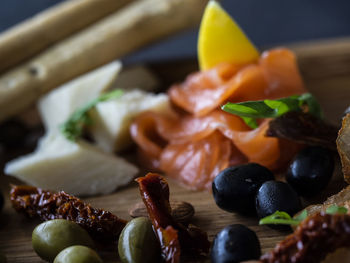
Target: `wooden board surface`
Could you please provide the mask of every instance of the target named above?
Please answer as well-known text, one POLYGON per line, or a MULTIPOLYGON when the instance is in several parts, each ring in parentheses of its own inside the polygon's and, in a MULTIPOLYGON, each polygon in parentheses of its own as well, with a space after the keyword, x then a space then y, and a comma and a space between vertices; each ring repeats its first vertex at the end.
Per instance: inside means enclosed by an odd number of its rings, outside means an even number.
MULTIPOLYGON (((346 106, 350 105, 350 39, 337 39, 339 40, 294 45, 290 46, 298 55, 298 61, 308 89, 316 95, 324 109, 327 119, 335 123, 339 123, 342 113, 346 106)), ((219 230, 229 224, 242 223, 255 230, 261 242, 263 253, 269 250, 288 233, 270 229, 265 226, 258 226, 258 220, 254 218, 244 217, 237 214, 224 212, 215 205, 211 193, 189 191, 170 180, 171 199, 188 201, 194 205, 196 212, 192 223, 207 231, 211 241, 219 230)), ((33 229, 40 221, 30 220, 15 213, 7 199, 6 204, 0 219, 0 250, 6 254, 9 262, 44 262, 36 255, 31 246, 31 233, 33 229)), ((136 182, 115 193, 110 195, 84 199, 96 207, 108 210, 125 219, 130 219, 128 211, 132 204, 141 201, 136 182)), ((160 78, 166 86, 174 81, 181 81, 186 74, 196 68, 196 64, 194 60, 152 64, 151 68, 160 78)), ((306 202, 316 202, 321 200, 331 193, 335 193, 344 185, 338 165, 332 182, 326 192, 317 198, 306 202)), ((106 262, 118 262, 116 246, 113 251, 99 251, 106 262)), ((0 175, 0 188, 8 198, 9 183, 15 181, 11 178, 0 175)))

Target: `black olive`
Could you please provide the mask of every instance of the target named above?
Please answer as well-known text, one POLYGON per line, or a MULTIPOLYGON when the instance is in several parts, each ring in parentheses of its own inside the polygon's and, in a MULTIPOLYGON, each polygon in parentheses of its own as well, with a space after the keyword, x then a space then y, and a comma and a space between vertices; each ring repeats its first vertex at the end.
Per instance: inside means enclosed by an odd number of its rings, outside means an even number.
POLYGON ((282 211, 286 212, 293 217, 294 214, 302 209, 301 203, 298 195, 292 187, 286 183, 278 181, 268 181, 263 184, 258 191, 256 197, 256 210, 259 218, 263 218, 267 216, 272 214, 277 211, 282 211))
POLYGON ((2 193, 0 191, 0 213, 2 211, 4 204, 4 198, 2 193))
POLYGON ((294 159, 290 165, 286 175, 286 180, 301 196, 305 196, 309 197, 319 193, 326 188, 332 176, 334 168, 334 160, 332 152, 325 148, 317 146, 308 147, 299 152, 294 159))
POLYGON ((211 259, 213 263, 234 263, 249 260, 259 259, 261 255, 261 249, 259 241, 254 231, 251 230, 243 225, 239 224, 234 224, 226 227, 218 233, 213 242, 211 254, 211 259))
POLYGON ((256 193, 261 185, 265 182, 274 179, 272 172, 268 169, 256 163, 250 163, 245 165, 233 166, 225 169, 217 175, 212 184, 212 190, 215 201, 218 206, 223 209, 230 212, 236 211, 243 213, 255 213, 255 207, 254 202, 256 193))

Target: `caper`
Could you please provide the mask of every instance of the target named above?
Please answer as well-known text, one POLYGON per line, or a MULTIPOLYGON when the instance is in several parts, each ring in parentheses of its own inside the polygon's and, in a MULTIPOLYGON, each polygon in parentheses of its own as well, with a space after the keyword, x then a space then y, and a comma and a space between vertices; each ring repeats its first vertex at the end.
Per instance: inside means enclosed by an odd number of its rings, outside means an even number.
POLYGON ((6 263, 7 261, 6 257, 1 251, 0 253, 0 263, 6 263))
POLYGON ((138 263, 142 262, 147 263, 151 263, 158 262, 160 253, 159 248, 159 243, 157 239, 153 230, 152 225, 149 219, 145 217, 140 217, 132 220, 126 225, 121 234, 119 239, 118 246, 118 250, 120 258, 123 263, 138 263))
POLYGON ((45 222, 37 226, 34 230, 32 234, 32 245, 37 254, 43 259, 49 261, 53 261, 56 256, 64 249, 71 246, 76 245, 82 245, 92 247, 94 247, 94 243, 89 235, 86 230, 85 230, 75 223, 67 220, 61 219, 57 219, 45 222))
POLYGON ((77 245, 66 248, 59 253, 54 260, 54 263, 101 263, 103 262, 101 258, 99 256, 94 250, 90 248, 85 246, 84 246, 77 245))

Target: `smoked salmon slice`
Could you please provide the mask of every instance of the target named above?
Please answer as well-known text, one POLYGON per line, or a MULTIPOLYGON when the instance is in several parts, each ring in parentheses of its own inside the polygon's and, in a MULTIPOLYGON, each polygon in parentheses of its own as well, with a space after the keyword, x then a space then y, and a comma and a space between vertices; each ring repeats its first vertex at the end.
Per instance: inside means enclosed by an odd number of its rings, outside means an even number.
POLYGON ((191 189, 197 190, 210 189, 212 180, 223 169, 230 165, 248 162, 255 162, 272 169, 279 169, 294 153, 298 148, 290 143, 277 138, 266 137, 265 133, 268 127, 269 119, 261 120, 258 128, 253 130, 246 125, 240 118, 220 110, 220 106, 226 102, 238 102, 251 100, 274 99, 304 93, 305 91, 296 63, 294 54, 286 49, 277 49, 263 53, 257 63, 238 67, 230 64, 221 64, 214 68, 209 70, 192 74, 181 84, 173 85, 168 92, 173 104, 182 109, 185 113, 174 112, 173 117, 165 116, 160 113, 146 112, 138 116, 131 126, 130 131, 133 139, 139 147, 143 164, 150 168, 163 172, 191 189))
POLYGON ((228 101, 233 102, 239 102, 251 100, 274 99, 304 93, 305 91, 297 66, 295 57, 293 53, 286 49, 275 49, 277 50, 267 51, 262 54, 257 64, 252 64, 243 66, 239 69, 235 66, 227 64, 221 64, 214 68, 204 72, 199 72, 191 75, 186 79, 184 83, 172 86, 168 92, 173 103, 190 113, 196 116, 202 116, 207 114, 211 111, 224 104, 228 101))

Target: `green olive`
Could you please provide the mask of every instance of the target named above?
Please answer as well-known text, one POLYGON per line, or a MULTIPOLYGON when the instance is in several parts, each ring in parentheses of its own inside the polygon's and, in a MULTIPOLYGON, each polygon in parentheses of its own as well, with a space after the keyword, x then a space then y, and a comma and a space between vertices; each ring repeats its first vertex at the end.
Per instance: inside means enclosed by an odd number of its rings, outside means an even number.
POLYGON ((88 247, 84 246, 76 245, 77 246, 72 246, 67 248, 63 250, 58 254, 54 260, 54 263, 100 263, 104 262, 102 260, 96 252, 92 249, 88 247))
POLYGON ((6 257, 1 251, 0 253, 0 263, 6 263, 7 261, 6 257))
POLYGON ((120 258, 123 263, 138 263, 142 262, 147 263, 151 263, 158 262, 160 257, 160 252, 159 243, 157 239, 153 230, 152 225, 149 219, 144 217, 140 217, 132 220, 126 225, 121 234, 119 239, 118 246, 118 250, 120 258))
POLYGON ((55 219, 43 223, 37 226, 34 230, 32 234, 32 245, 37 254, 43 259, 49 261, 53 261, 56 256, 64 249, 71 246, 76 245, 82 245, 92 247, 94 247, 94 243, 89 235, 86 230, 85 230, 75 223, 67 220, 61 219, 55 219))

